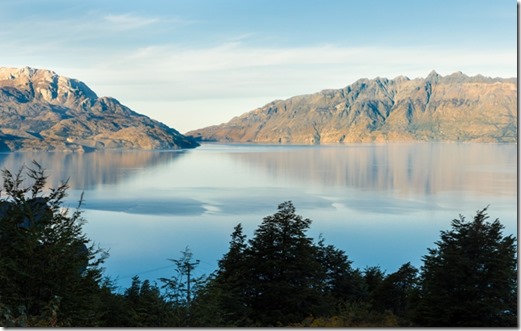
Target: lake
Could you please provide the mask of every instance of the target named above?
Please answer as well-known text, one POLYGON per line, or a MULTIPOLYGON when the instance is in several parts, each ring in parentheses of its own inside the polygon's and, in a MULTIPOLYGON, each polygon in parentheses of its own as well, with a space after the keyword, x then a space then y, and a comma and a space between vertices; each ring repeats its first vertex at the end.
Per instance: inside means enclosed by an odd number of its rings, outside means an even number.
POLYGON ((264 217, 276 212, 279 203, 292 200, 299 215, 313 220, 308 234, 316 239, 321 233, 327 243, 344 250, 355 267, 378 266, 390 273, 408 261, 419 268, 421 259, 439 238, 440 230, 450 229, 451 220, 462 214, 470 220, 478 210, 488 206, 491 219, 499 218, 504 225, 506 234, 517 234, 517 144, 439 143, 388 143, 310 146, 282 145, 239 145, 205 144, 194 150, 170 151, 113 151, 86 153, 52 153, 36 152, 0 154, 0 167, 15 170, 35 159, 47 170, 50 184, 55 186, 62 180, 69 178, 70 190, 64 206, 74 209, 80 196, 84 192, 83 216, 87 221, 84 230, 90 239, 109 251, 110 256, 105 264, 105 274, 116 280, 121 289, 128 287, 134 274, 151 281, 174 275, 174 265, 166 259, 177 259, 187 246, 200 261, 197 272, 208 274, 216 269, 218 260, 227 252, 230 236, 235 225, 241 222, 249 239, 264 217))

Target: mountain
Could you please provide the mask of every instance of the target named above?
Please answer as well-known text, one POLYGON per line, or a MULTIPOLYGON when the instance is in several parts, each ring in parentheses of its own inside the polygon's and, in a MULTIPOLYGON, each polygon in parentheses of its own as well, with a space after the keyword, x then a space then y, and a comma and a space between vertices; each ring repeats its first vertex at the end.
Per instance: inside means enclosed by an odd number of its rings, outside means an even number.
POLYGON ((97 96, 87 85, 80 81, 60 76, 52 71, 26 67, 21 69, 13 68, 0 68, 0 150, 5 151, 29 150, 62 151, 85 151, 107 149, 173 149, 198 147, 198 143, 166 125, 131 110, 114 98, 97 96))
POLYGON ((185 134, 202 141, 311 144, 330 143, 397 141, 464 141, 487 142, 517 142, 517 79, 488 78, 481 75, 470 77, 458 72, 444 77, 433 71, 426 78, 411 79, 401 76, 390 80, 385 78, 361 79, 343 89, 325 90, 314 94, 297 96, 284 100, 276 100, 262 107, 232 119, 229 122, 188 132, 185 134))

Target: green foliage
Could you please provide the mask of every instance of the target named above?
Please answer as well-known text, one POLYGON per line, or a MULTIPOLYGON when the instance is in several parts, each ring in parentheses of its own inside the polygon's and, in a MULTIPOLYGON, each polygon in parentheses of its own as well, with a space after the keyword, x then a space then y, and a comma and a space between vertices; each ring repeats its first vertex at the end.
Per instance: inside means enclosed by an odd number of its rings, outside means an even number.
POLYGON ((131 285, 121 294, 115 292, 115 287, 111 280, 105 280, 102 286, 100 294, 103 304, 102 311, 103 313, 100 319, 100 325, 106 327, 167 327, 179 325, 174 315, 174 311, 172 306, 164 297, 160 292, 159 288, 155 283, 151 284, 149 280, 141 281, 138 276, 133 276, 131 285))
POLYGON ((485 209, 477 212, 472 222, 466 222, 463 216, 452 221, 452 230, 441 232, 441 240, 436 243, 437 248, 429 249, 429 254, 425 256, 421 274, 421 289, 418 308, 415 312, 415 320, 418 324, 426 326, 477 327, 517 326, 517 274, 516 239, 510 235, 503 236, 502 231, 503 227, 497 219, 491 223, 485 221, 489 218, 485 209))
POLYGON ((387 275, 377 267, 368 267, 362 272, 353 268, 344 252, 324 243, 322 237, 317 244, 305 234, 312 222, 296 214, 291 202, 282 203, 274 215, 266 217, 247 243, 240 224, 233 231, 228 253, 219 262, 219 269, 208 283, 205 295, 200 297, 212 309, 205 311, 218 318, 212 326, 329 326, 333 327, 396 326, 513 326, 517 318, 517 273, 515 240, 512 236, 502 237, 499 220, 489 224, 484 222, 487 217, 484 210, 478 213, 473 223, 465 223, 463 218, 453 221, 453 231, 443 232, 437 249, 430 250, 431 255, 425 257, 421 274, 409 263, 404 264, 395 272, 387 275))
POLYGON ((349 300, 358 297, 362 290, 362 279, 359 273, 351 269, 351 263, 343 252, 331 246, 326 246, 322 239, 317 245, 306 234, 312 221, 295 213, 295 208, 291 202, 286 202, 279 205, 276 214, 265 217, 255 232, 253 238, 247 242, 240 224, 233 231, 229 250, 219 262, 219 269, 209 285, 220 290, 214 292, 216 305, 221 310, 224 326, 277 326, 297 323, 309 316, 323 315, 335 308, 335 300, 349 300))
POLYGON ((352 302, 364 299, 366 295, 366 290, 362 273, 357 269, 352 269, 351 264, 353 263, 348 258, 344 251, 338 249, 331 245, 325 245, 322 236, 316 246, 317 252, 317 259, 320 264, 321 269, 323 273, 320 280, 323 287, 323 292, 322 294, 324 303, 328 311, 332 310, 337 302, 352 302))
POLYGON ((30 323, 50 309, 53 313, 57 314, 57 325, 77 325, 88 326, 97 324, 100 301, 97 295, 98 285, 101 275, 100 265, 105 257, 100 250, 93 246, 82 232, 83 221, 79 208, 69 216, 68 210, 61 207, 68 186, 66 182, 45 194, 46 175, 38 163, 34 162, 34 167, 27 169, 26 175, 32 180, 32 184, 24 186, 26 180, 23 175, 23 166, 15 175, 7 170, 3 170, 3 195, 0 201, 0 298, 4 311, 11 313, 17 311, 30 323))
POLYGON ((372 266, 374 267, 366 267, 363 272, 364 276, 364 281, 368 292, 371 293, 375 291, 381 284, 385 277, 385 273, 377 266, 372 266))
POLYGON ((178 305, 190 306, 194 293, 199 289, 204 282, 204 276, 194 277, 194 271, 201 261, 197 260, 193 261, 193 254, 187 246, 186 249, 181 252, 183 256, 179 259, 168 259, 173 262, 174 261, 176 274, 169 278, 160 278, 160 281, 164 283, 162 287, 167 290, 167 297, 173 302, 178 305))
POLYGON ((229 250, 218 263, 219 268, 213 278, 209 280, 206 290, 203 297, 206 303, 212 302, 213 314, 219 316, 219 320, 220 324, 215 324, 218 326, 249 326, 252 322, 249 317, 252 313, 251 307, 247 305, 246 301, 252 292, 249 287, 250 281, 245 273, 249 268, 251 262, 248 257, 247 252, 248 245, 243 230, 242 225, 238 224, 235 228, 231 236, 229 250))
POLYGON ((134 276, 132 280, 132 284, 130 288, 126 290, 124 295, 128 309, 128 313, 132 322, 129 326, 144 327, 162 327, 171 326, 174 321, 174 317, 170 304, 163 298, 157 285, 151 284, 149 280, 140 281, 138 276, 134 276))
POLYGON ((117 293, 116 288, 113 281, 107 278, 102 281, 99 296, 102 303, 100 321, 99 325, 105 327, 125 327, 136 326, 137 324, 132 318, 133 314, 131 312, 130 308, 124 295, 117 293))
POLYGON ((317 259, 317 251, 310 237, 305 236, 312 221, 295 214, 295 209, 291 202, 286 202, 279 205, 278 210, 274 215, 265 217, 262 223, 255 232, 254 238, 249 241, 249 246, 247 250, 247 268, 243 274, 249 280, 248 288, 249 292, 245 300, 245 304, 252 309, 250 319, 258 321, 263 326, 287 325, 289 323, 302 320, 305 316, 315 313, 320 307, 322 268, 317 259))
POLYGON ((176 326, 190 326, 193 324, 193 320, 191 312, 192 301, 194 298, 204 285, 206 281, 206 276, 204 275, 194 277, 194 271, 201 261, 197 260, 193 261, 193 254, 190 249, 186 247, 180 259, 168 259, 173 262, 174 261, 176 274, 169 278, 160 278, 160 281, 164 283, 162 288, 166 289, 166 295, 173 307, 177 319, 176 326))
POLYGON ((371 294, 371 302, 374 310, 381 312, 389 312, 398 317, 402 326, 408 326, 409 323, 408 318, 409 318, 408 314, 411 304, 411 299, 418 288, 418 270, 409 263, 406 263, 399 268, 399 270, 394 273, 387 275, 374 289, 371 294))

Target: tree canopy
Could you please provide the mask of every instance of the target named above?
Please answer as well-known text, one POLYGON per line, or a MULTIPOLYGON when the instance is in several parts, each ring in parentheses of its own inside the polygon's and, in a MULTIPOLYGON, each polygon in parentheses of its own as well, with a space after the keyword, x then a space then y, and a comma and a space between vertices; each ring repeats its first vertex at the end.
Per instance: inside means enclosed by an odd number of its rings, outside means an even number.
POLYGON ((39 164, 35 162, 32 168, 22 168, 14 174, 7 170, 3 171, 2 197, 0 203, 0 307, 13 321, 20 317, 19 321, 30 324, 37 320, 43 323, 42 319, 49 318, 49 324, 56 320, 60 321, 59 325, 75 325, 92 326, 97 324, 100 305, 97 294, 98 286, 101 276, 100 265, 105 257, 100 250, 96 249, 82 231, 83 220, 79 208, 71 214, 61 206, 68 187, 66 182, 45 192, 46 176, 39 164), (26 185, 23 170, 32 182, 26 185))
POLYGON ((498 219, 492 222, 487 222, 488 217, 486 208, 477 212, 472 221, 467 222, 463 216, 452 221, 452 229, 441 233, 441 239, 435 243, 437 247, 429 249, 428 255, 424 256, 421 277, 421 295, 416 316, 417 323, 428 326, 474 327, 479 326, 517 326, 517 249, 516 240, 512 235, 504 236, 502 232, 503 228, 498 219))
POLYGON ((230 325, 238 323, 262 326, 278 326, 301 322, 307 317, 326 314, 335 309, 333 297, 346 299, 361 291, 361 284, 353 280, 357 275, 351 268, 351 264, 344 252, 331 246, 326 246, 322 240, 317 243, 306 234, 312 222, 297 214, 292 202, 288 201, 279 205, 276 214, 265 217, 255 232, 253 238, 247 241, 240 224, 235 227, 228 252, 219 262, 219 267, 213 284, 217 284, 220 289, 221 307, 231 319, 227 321, 230 325))

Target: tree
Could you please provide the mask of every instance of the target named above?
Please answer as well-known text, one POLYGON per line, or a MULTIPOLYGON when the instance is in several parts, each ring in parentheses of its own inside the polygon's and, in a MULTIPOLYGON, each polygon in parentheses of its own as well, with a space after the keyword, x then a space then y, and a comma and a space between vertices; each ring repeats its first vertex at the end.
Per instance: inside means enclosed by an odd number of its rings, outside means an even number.
POLYGON ((204 299, 213 304, 212 316, 218 316, 222 326, 273 326, 304 325, 318 316, 333 316, 340 308, 365 297, 365 286, 361 271, 352 269, 351 262, 345 253, 331 245, 326 245, 321 237, 317 245, 306 233, 313 222, 297 214, 291 200, 279 205, 276 214, 265 217, 254 233, 254 237, 247 241, 240 224, 235 227, 231 237, 229 250, 219 262, 219 268, 207 285, 204 299))
POLYGON ((517 325, 517 271, 516 240, 512 235, 504 236, 502 232, 503 228, 498 219, 491 223, 485 221, 489 218, 485 209, 478 211, 472 222, 466 222, 463 216, 452 221, 452 229, 448 231, 441 231, 441 240, 435 243, 437 247, 428 250, 429 254, 423 257, 424 264, 421 270, 421 288, 418 308, 415 312, 415 320, 419 325, 428 326, 474 327, 478 326, 493 327, 517 325))
POLYGON ((179 326, 189 326, 192 324, 191 311, 191 304, 198 291, 203 287, 206 281, 205 275, 195 277, 194 272, 195 268, 199 265, 200 261, 198 260, 193 261, 193 254, 190 249, 186 247, 180 259, 168 259, 176 264, 176 274, 170 278, 160 278, 160 281, 165 284, 161 287, 165 289, 167 297, 176 309, 179 320, 179 326))
POLYGON ((221 276, 227 279, 232 278, 243 277, 237 273, 238 267, 244 263, 244 253, 247 247, 246 237, 243 232, 242 224, 239 223, 234 229, 234 231, 231 236, 231 239, 228 253, 226 253, 222 259, 218 263, 220 276, 221 276))
POLYGON ((247 252, 249 256, 249 269, 246 276, 250 283, 250 296, 247 303, 251 310, 252 315, 249 319, 256 320, 264 326, 286 325, 293 322, 301 321, 307 316, 316 314, 321 305, 322 279, 323 269, 317 258, 317 250, 311 238, 305 235, 312 221, 295 213, 295 206, 289 201, 279 205, 276 214, 265 217, 254 234, 254 238, 250 240, 247 252))
POLYGON ((219 262, 219 268, 209 285, 223 317, 224 326, 269 326, 286 325, 302 321, 305 317, 319 313, 324 306, 323 301, 325 270, 321 263, 319 249, 306 234, 312 221, 295 214, 295 208, 289 200, 279 205, 276 214, 265 217, 256 230, 252 239, 247 242, 240 224, 235 227, 230 244, 230 250, 219 262))
POLYGON ((26 174, 33 182, 25 187, 24 166, 15 174, 3 169, 3 183, 0 201, 0 300, 4 311, 14 312, 19 311, 20 316, 26 316, 27 320, 39 324, 36 319, 50 309, 51 315, 57 315, 53 323, 57 325, 84 326, 95 326, 98 322, 100 304, 98 295, 101 272, 100 265, 107 256, 93 246, 82 231, 83 219, 79 208, 70 215, 67 209, 62 208, 62 203, 69 185, 65 182, 57 188, 52 188, 45 194, 46 176, 39 163, 33 162, 33 168, 27 168, 26 174))
POLYGON ((100 299, 102 303, 101 309, 102 313, 100 320, 100 326, 107 327, 128 327, 137 326, 135 319, 135 315, 125 295, 117 292, 117 285, 115 281, 107 277, 102 281, 100 295, 100 299))
POLYGON ((370 267, 366 267, 363 272, 364 283, 365 283, 367 293, 371 294, 372 293, 379 287, 383 280, 385 276, 385 274, 381 269, 379 266, 374 266, 370 267))
POLYGON ((160 293, 160 289, 155 284, 151 284, 149 280, 141 281, 138 276, 134 276, 130 287, 125 292, 123 296, 126 314, 121 324, 112 326, 147 327, 164 327, 171 326, 175 321, 173 317, 173 310, 171 306, 160 293))
POLYGON ((248 265, 249 261, 246 254, 247 244, 246 237, 243 233, 243 227, 240 223, 235 227, 231 237, 229 250, 218 263, 218 269, 214 278, 210 282, 205 294, 206 303, 212 302, 216 303, 214 309, 219 312, 220 319, 223 326, 248 326, 252 322, 248 319, 249 313, 249 308, 245 301, 249 292, 249 288, 248 284, 250 280, 245 277, 249 269, 248 265))
POLYGON ((418 270, 409 263, 406 263, 399 268, 399 270, 394 273, 387 275, 373 291, 371 297, 372 305, 374 309, 380 312, 388 311, 401 318, 406 319, 410 306, 411 295, 415 293, 418 285, 418 270))
POLYGON ((325 245, 321 236, 317 246, 317 253, 318 259, 323 271, 323 277, 322 281, 324 290, 323 295, 328 300, 324 300, 328 305, 328 310, 334 309, 339 303, 346 304, 344 303, 359 301, 365 297, 364 279, 360 271, 351 267, 352 261, 350 261, 344 251, 338 249, 332 245, 325 245))

